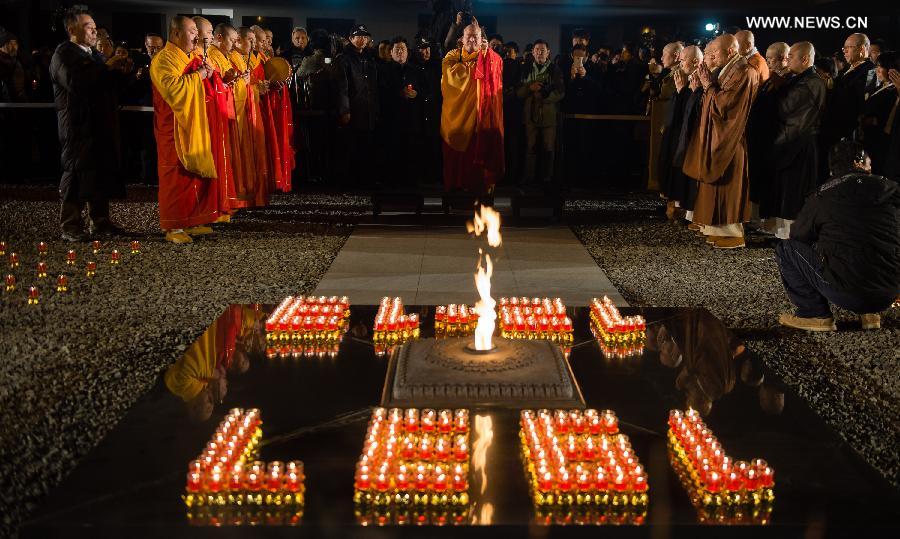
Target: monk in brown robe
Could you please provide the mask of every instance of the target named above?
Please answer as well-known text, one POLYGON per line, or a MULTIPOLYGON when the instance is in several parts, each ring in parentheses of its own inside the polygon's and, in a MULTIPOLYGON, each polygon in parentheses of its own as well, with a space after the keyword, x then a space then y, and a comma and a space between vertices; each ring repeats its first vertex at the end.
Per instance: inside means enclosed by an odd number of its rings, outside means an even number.
POLYGON ((708 242, 717 248, 728 249, 744 247, 743 222, 748 220, 750 215, 749 194, 749 172, 746 150, 745 130, 750 107, 759 85, 759 73, 739 54, 737 41, 733 35, 723 34, 707 46, 714 71, 702 64, 698 71, 704 93, 699 125, 688 146, 683 167, 684 173, 699 181, 697 200, 694 209, 694 222, 701 225, 708 242))
POLYGON ((742 30, 735 33, 735 37, 738 42, 739 52, 750 65, 760 73, 760 85, 770 77, 770 71, 766 59, 760 54, 755 45, 755 38, 753 33, 749 30, 742 30))

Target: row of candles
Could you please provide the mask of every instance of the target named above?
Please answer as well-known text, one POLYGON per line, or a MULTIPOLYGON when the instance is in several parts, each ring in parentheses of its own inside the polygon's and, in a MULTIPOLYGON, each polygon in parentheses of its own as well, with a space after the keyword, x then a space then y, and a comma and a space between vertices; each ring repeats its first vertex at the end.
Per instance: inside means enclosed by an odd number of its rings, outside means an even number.
POLYGON ((435 335, 440 338, 447 337, 464 337, 473 335, 476 327, 479 316, 474 307, 464 304, 449 304, 445 305, 440 305, 435 307, 435 335))
POLYGON ((622 317, 618 309, 608 297, 604 295, 603 299, 593 298, 591 302, 590 311, 591 320, 595 327, 595 333, 599 339, 608 342, 624 342, 645 339, 646 323, 644 318, 638 315, 634 316, 622 317))
POLYGON ((301 524, 303 515, 303 506, 293 505, 230 505, 198 506, 186 509, 186 519, 189 526, 230 527, 248 526, 252 527, 265 526, 296 526, 301 524))
MULTIPOLYGON (((49 246, 44 242, 39 242, 37 250, 41 260, 36 265, 36 274, 38 281, 47 278, 49 274, 49 265, 44 259, 49 255, 49 246)), ((64 274, 59 274, 56 279, 55 288, 58 293, 64 293, 69 292, 70 285, 68 276, 64 274)), ((40 302, 41 293, 38 285, 29 286, 27 303, 34 306, 40 302)), ((15 291, 18 285, 18 281, 14 273, 10 273, 5 276, 4 283, 4 289, 7 294, 15 291)), ((20 266, 20 256, 14 252, 9 252, 8 257, 9 269, 14 270, 20 266)), ((65 261, 66 265, 72 267, 77 266, 77 252, 71 249, 67 252, 65 261)), ((85 267, 85 273, 88 278, 93 278, 97 270, 97 262, 88 260, 85 267)), ((122 257, 117 249, 113 249, 110 254, 110 265, 119 265, 122 257)), ((141 252, 140 242, 136 240, 131 242, 131 254, 137 254, 141 252)), ((96 240, 92 241, 92 252, 96 255, 100 253, 101 247, 101 241, 96 240)), ((0 240, 0 256, 6 256, 7 250, 7 243, 0 240)))
POLYGON ((583 505, 566 506, 552 505, 540 505, 535 508, 535 524, 542 526, 564 526, 575 525, 579 526, 628 525, 640 526, 646 523, 647 506, 617 505, 603 505, 603 506, 583 505))
POLYGON ((376 408, 370 418, 361 455, 356 467, 355 482, 355 502, 382 504, 404 499, 427 503, 467 503, 469 447, 469 410, 397 409, 376 408))
POLYGON ((357 524, 363 526, 406 526, 410 525, 421 526, 451 526, 467 524, 470 519, 471 507, 467 506, 451 505, 424 508, 420 506, 412 505, 408 507, 392 505, 388 506, 356 505, 355 514, 357 524))
POLYGON ((377 348, 376 353, 381 356, 393 346, 403 344, 409 340, 418 338, 420 334, 420 323, 419 316, 414 313, 406 314, 402 299, 398 297, 382 297, 374 322, 373 333, 373 341, 377 348))
POLYGON ((592 334, 597 340, 601 351, 605 358, 610 359, 625 359, 642 356, 644 350, 644 344, 643 340, 637 340, 621 342, 611 341, 606 340, 593 323, 590 324, 592 334))
POLYGON ((304 358, 329 358, 333 359, 337 357, 343 337, 343 334, 335 341, 321 342, 317 342, 305 344, 297 344, 293 343, 270 345, 266 347, 266 357, 271 359, 274 358, 280 358, 284 359, 291 358, 297 359, 304 358))
POLYGON ((265 321, 266 341, 288 341, 323 342, 337 341, 346 330, 350 304, 348 297, 304 296, 287 296, 276 308, 265 321))
POLYGON ((523 410, 520 415, 520 441, 534 498, 538 505, 571 504, 604 504, 609 503, 642 507, 647 505, 648 491, 647 475, 634 452, 627 437, 618 432, 618 421, 613 411, 588 409, 583 412, 579 410, 523 410))
POLYGON ((687 411, 675 410, 670 411, 668 437, 674 465, 685 487, 695 502, 704 506, 718 505, 723 502, 731 504, 773 502, 774 471, 763 459, 755 459, 749 462, 733 460, 725 451, 721 444, 705 424, 696 410, 688 409, 687 411))
POLYGON ((218 426, 201 454, 188 465, 184 500, 188 507, 205 505, 252 504, 299 505, 303 503, 304 466, 301 461, 280 462, 248 461, 255 452, 262 435, 260 410, 233 408, 218 426))
POLYGON ((566 314, 566 308, 560 298, 533 298, 527 303, 522 302, 528 298, 501 298, 499 305, 499 320, 500 336, 508 338, 533 339, 546 339, 563 344, 570 344, 573 340, 573 325, 571 320, 566 314))

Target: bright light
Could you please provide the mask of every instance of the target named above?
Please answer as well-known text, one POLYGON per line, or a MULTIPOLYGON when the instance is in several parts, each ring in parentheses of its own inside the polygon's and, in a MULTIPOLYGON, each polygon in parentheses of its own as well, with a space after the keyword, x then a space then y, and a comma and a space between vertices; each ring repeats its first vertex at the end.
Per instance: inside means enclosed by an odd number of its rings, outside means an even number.
POLYGON ((710 32, 714 31, 715 27, 716 26, 712 23, 706 23, 705 28, 706 31, 710 32))

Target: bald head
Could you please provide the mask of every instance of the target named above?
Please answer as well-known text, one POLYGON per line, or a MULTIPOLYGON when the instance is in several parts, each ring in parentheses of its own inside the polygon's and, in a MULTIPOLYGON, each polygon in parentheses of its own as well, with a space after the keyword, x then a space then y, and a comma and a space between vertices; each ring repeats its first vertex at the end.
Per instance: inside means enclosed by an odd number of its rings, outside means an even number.
POLYGON ((815 55, 815 50, 812 43, 803 41, 793 44, 789 50, 788 59, 788 67, 792 73, 798 74, 805 71, 814 65, 815 55))
POLYGON ((482 39, 482 31, 480 26, 476 21, 465 27, 463 31, 463 49, 468 53, 472 53, 480 47, 482 39))
POLYGON ((739 50, 738 41, 734 35, 725 33, 718 37, 719 45, 722 54, 719 56, 723 56, 719 60, 723 66, 736 54, 738 54, 739 50))
POLYGON ((201 16, 194 16, 192 19, 197 28, 198 33, 196 45, 201 47, 208 46, 212 43, 213 37, 213 28, 211 22, 207 19, 201 16))
POLYGON ((738 52, 743 56, 748 55, 755 46, 755 38, 753 34, 750 30, 740 30, 734 36, 737 41, 739 50, 738 52))
POLYGON ((870 40, 865 34, 859 33, 854 33, 846 38, 843 48, 843 53, 846 61, 852 66, 857 65, 865 60, 869 56, 870 48, 870 40))
POLYGON ((681 60, 680 67, 682 72, 686 74, 691 74, 699 67, 699 63, 703 61, 703 53, 697 45, 692 45, 684 48, 681 52, 681 60))
POLYGON ((670 42, 663 49, 661 59, 663 67, 671 69, 679 63, 680 55, 684 48, 682 42, 670 42))
POLYGON ((779 74, 783 74, 787 68, 788 54, 790 48, 787 43, 781 42, 777 42, 770 45, 766 51, 766 63, 770 70, 779 74))
POLYGON ((169 28, 169 41, 186 53, 190 53, 194 48, 194 44, 198 33, 197 26, 191 18, 179 15, 174 17, 170 23, 169 28))

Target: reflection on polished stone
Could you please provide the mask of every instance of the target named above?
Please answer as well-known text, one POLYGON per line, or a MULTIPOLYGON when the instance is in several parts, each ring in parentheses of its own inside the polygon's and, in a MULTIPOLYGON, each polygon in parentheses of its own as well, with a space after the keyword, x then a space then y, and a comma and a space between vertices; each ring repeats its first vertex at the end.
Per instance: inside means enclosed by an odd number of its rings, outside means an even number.
MULTIPOLYGON (((567 361, 588 407, 616 410, 619 432, 626 435, 637 460, 646 465, 651 496, 648 506, 632 513, 623 507, 535 507, 520 455, 519 410, 473 404, 468 407, 473 420, 470 442, 469 503, 466 507, 358 507, 353 501, 355 469, 373 407, 383 398, 389 363, 376 356, 372 333, 378 305, 354 306, 335 355, 325 360, 292 360, 295 348, 305 355, 305 342, 269 342, 274 348, 289 347, 285 359, 267 358, 264 322, 273 307, 231 305, 132 408, 117 426, 72 470, 21 531, 23 538, 116 536, 133 537, 142 529, 168 539, 197 536, 197 525, 297 524, 302 514, 289 508, 233 506, 185 508, 180 498, 185 488, 185 464, 196 458, 231 408, 263 410, 266 432, 253 459, 285 462, 301 457, 306 468, 302 525, 283 533, 321 538, 360 524, 492 524, 522 536, 538 524, 616 523, 648 526, 647 535, 697 536, 698 526, 709 523, 767 523, 766 536, 875 534, 858 531, 862 523, 884 536, 896 536, 898 493, 861 460, 716 318, 703 309, 621 308, 621 315, 646 318, 646 338, 643 353, 623 361, 605 358, 590 330, 590 308, 567 306, 573 325, 573 344, 567 361), (668 458, 667 424, 669 409, 690 407, 701 413, 703 421, 733 456, 762 456, 778 474, 778 501, 774 512, 771 505, 696 507, 668 458), (491 418, 480 422, 482 431, 475 430, 475 417, 491 418), (483 453, 475 467, 476 444, 483 453), (128 470, 127 484, 123 484, 120 470, 128 470)), ((434 338, 433 306, 405 306, 406 312, 419 314, 421 340, 434 338)), ((433 528, 409 526, 404 535, 433 537, 433 528)), ((579 530, 564 526, 551 534, 567 536, 579 530)))

